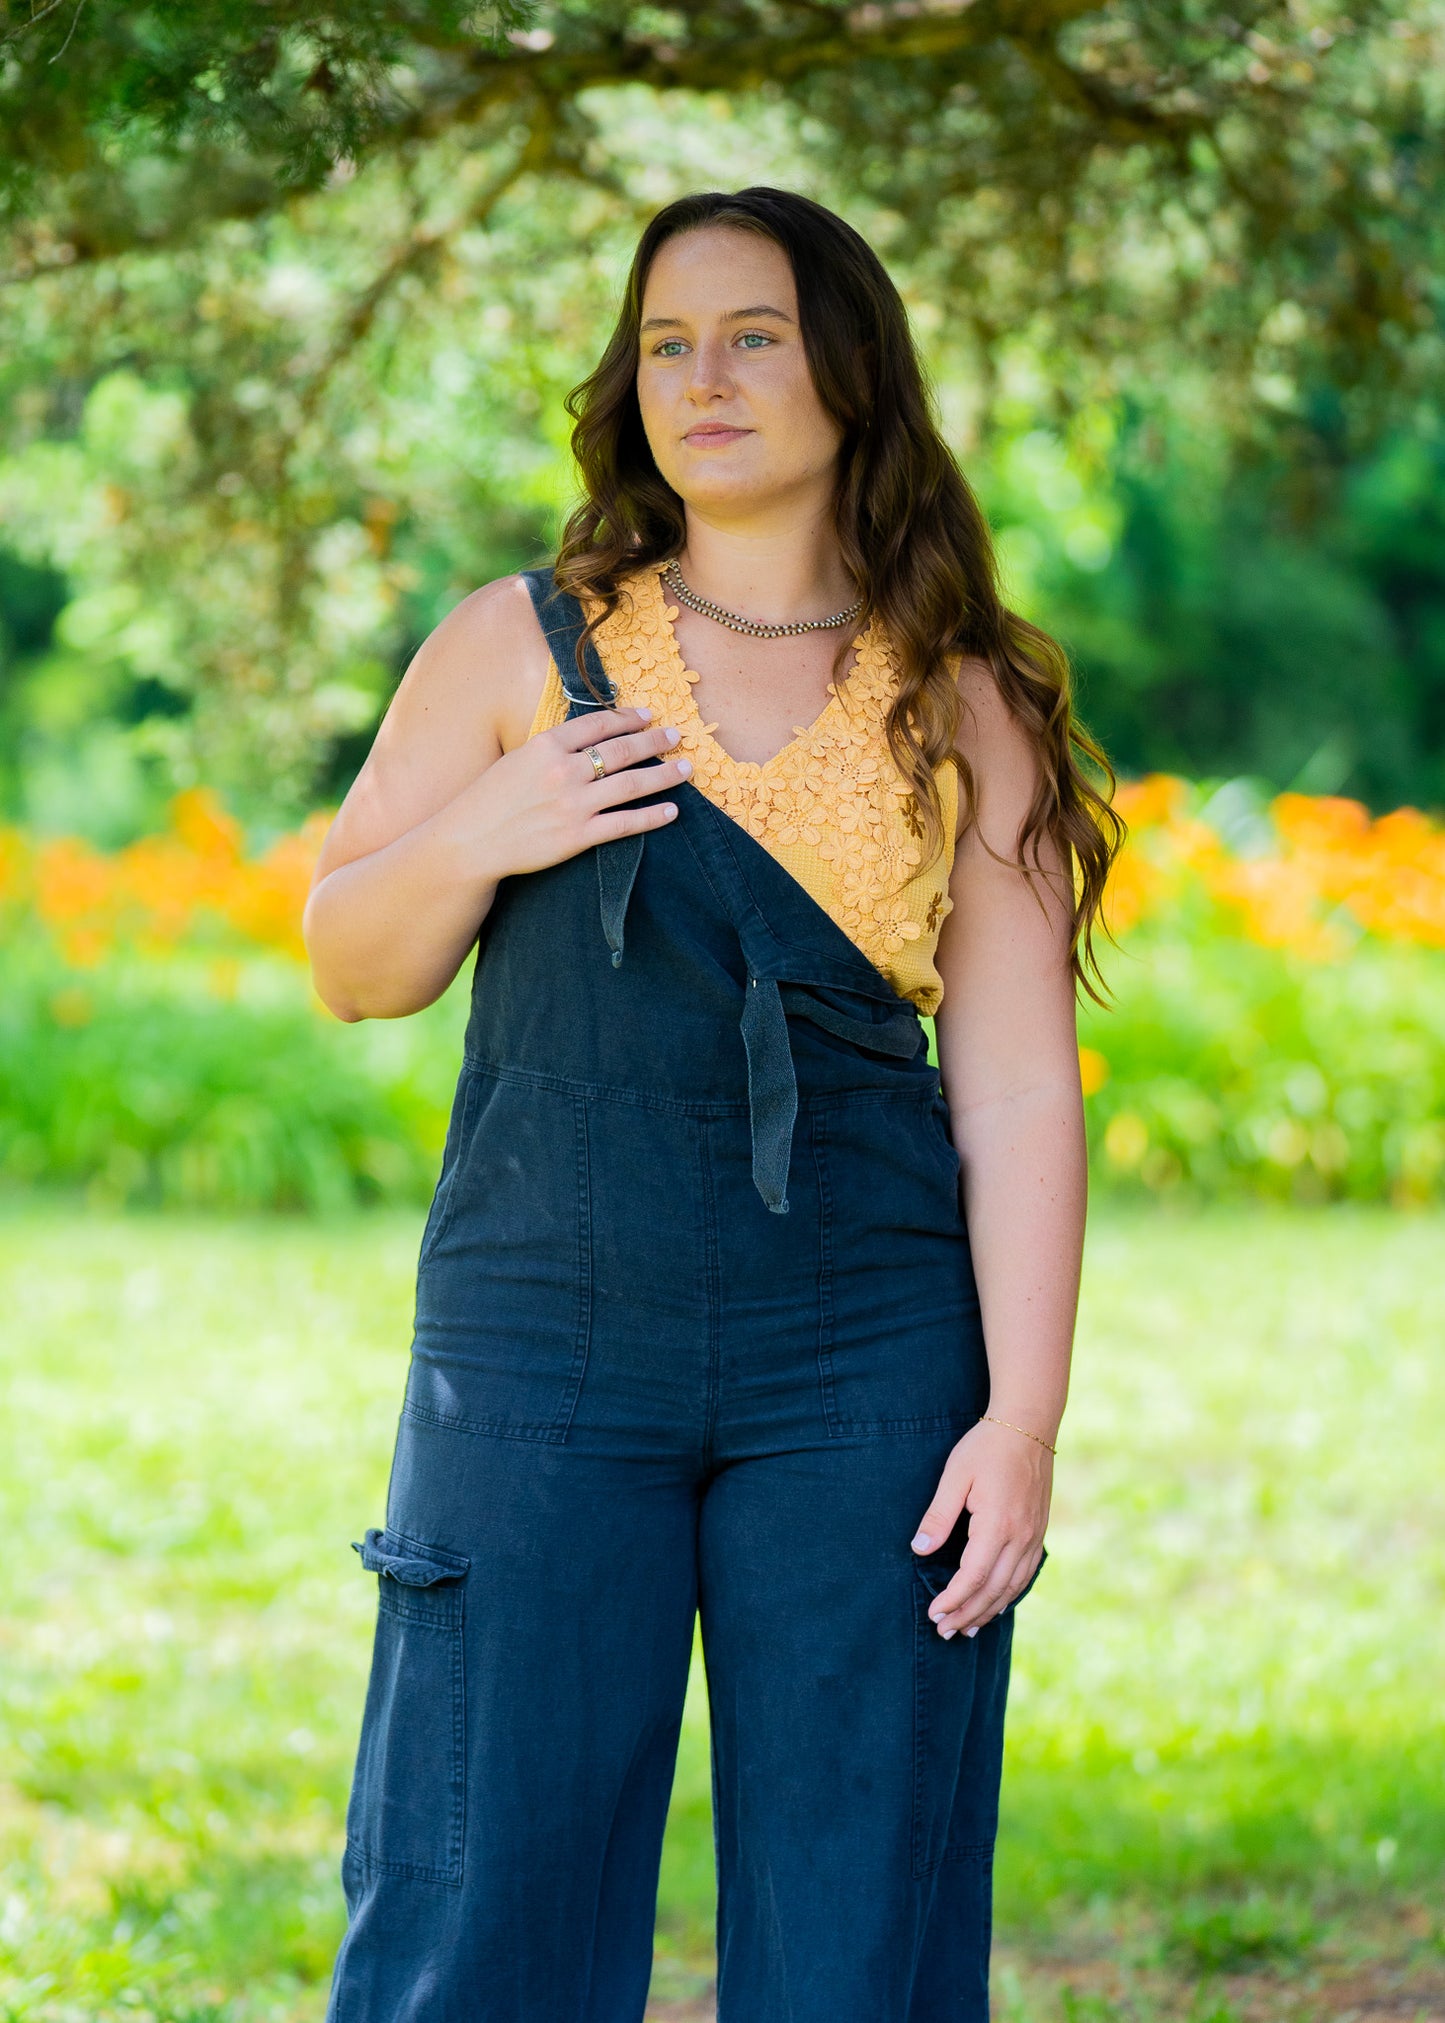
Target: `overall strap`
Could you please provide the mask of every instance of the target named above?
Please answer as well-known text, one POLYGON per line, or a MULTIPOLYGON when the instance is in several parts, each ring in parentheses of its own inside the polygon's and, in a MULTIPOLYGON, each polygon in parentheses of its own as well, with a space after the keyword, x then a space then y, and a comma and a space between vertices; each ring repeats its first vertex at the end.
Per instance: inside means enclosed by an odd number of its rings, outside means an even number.
POLYGON ((583 666, 595 692, 591 694, 581 680, 577 664, 577 643, 585 629, 586 619, 577 598, 557 588, 551 567, 522 571, 539 624, 547 640, 569 706, 568 717, 615 705, 615 691, 604 669, 592 639, 587 639, 582 651, 583 666))
MULTIPOLYGON (((578 676, 577 649, 587 621, 577 598, 557 588, 551 567, 521 571, 569 704, 568 719, 616 705, 616 692, 589 637, 582 646, 582 664, 595 693, 591 693, 578 676)), ((622 963, 626 911, 642 858, 644 835, 636 834, 599 845, 595 849, 601 923, 614 968, 622 963)))
POLYGON ((750 834, 710 803, 700 799, 698 818, 685 832, 737 931, 748 971, 740 1024, 747 1060, 754 1184, 771 1212, 788 1213, 786 1189, 798 1099, 788 1020, 799 1017, 868 1053, 911 1063, 927 1045, 915 1010, 844 936, 750 834), (817 922, 810 933, 798 918, 797 897, 817 922), (833 955, 817 943, 819 931, 838 948, 833 955))

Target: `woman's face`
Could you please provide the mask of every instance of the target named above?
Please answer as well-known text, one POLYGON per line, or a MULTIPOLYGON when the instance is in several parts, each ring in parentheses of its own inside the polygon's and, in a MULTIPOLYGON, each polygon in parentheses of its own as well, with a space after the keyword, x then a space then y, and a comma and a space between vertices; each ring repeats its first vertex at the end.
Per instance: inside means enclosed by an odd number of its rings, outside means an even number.
POLYGON ((774 506, 833 492, 842 431, 820 402, 810 373, 798 320, 797 293, 790 262, 780 245, 758 234, 731 227, 709 226, 675 236, 661 246, 648 273, 642 308, 637 388, 644 429, 660 474, 687 504, 720 520, 746 518, 774 506))

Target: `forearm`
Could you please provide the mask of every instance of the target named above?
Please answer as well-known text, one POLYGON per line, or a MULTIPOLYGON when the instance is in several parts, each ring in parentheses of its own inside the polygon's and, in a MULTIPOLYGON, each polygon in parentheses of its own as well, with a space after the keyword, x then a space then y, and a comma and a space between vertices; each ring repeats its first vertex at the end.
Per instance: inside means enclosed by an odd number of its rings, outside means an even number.
POLYGON ((335 1015, 346 1020, 405 1016, 436 1000, 454 978, 491 906, 501 874, 487 864, 488 853, 462 806, 465 795, 386 846, 340 866, 318 881, 308 900, 302 925, 317 991, 335 1015))
POLYGON ((1087 1173, 1082 1101, 1076 1079, 1063 1079, 979 1103, 954 1115, 954 1134, 961 1158, 963 1199, 978 1286, 991 1383, 990 1412, 1053 1442, 1065 1406, 1078 1297, 1086 1205, 1087 1173))

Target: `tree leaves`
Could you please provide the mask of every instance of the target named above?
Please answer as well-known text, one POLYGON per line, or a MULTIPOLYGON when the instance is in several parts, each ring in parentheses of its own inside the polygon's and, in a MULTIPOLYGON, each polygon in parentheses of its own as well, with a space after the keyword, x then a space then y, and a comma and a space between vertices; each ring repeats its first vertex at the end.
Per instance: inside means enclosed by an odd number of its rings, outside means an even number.
POLYGON ((220 219, 254 219, 386 155, 409 161, 448 134, 489 142, 506 121, 536 171, 606 180, 607 164, 586 146, 596 93, 632 88, 778 102, 824 160, 824 177, 894 221, 890 252, 917 265, 986 351, 1038 317, 1042 339, 1080 357, 1136 358, 1140 347, 1187 340, 1219 365, 1251 370, 1259 326, 1283 300, 1304 317, 1295 353, 1312 373, 1374 393, 1422 382, 1419 349, 1439 311, 1441 189, 1445 8, 1367 0, 1346 17, 1327 4, 1259 0, 1230 12, 1203 0, 687 0, 667 8, 570 0, 540 8, 509 0, 476 10, 449 0, 343 0, 318 13, 292 0, 193 0, 141 9, 89 0, 73 11, 8 3, 0 105, 0 199, 13 224, 15 277, 187 241, 220 219))

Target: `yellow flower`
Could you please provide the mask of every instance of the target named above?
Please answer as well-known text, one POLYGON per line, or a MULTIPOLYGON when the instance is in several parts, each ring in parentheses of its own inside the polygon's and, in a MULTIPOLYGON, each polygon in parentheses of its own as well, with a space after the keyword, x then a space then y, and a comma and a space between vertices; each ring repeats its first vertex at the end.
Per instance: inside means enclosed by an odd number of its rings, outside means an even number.
POLYGON ((1082 1045, 1079 1049, 1079 1057, 1082 1092, 1085 1097, 1092 1096, 1102 1088, 1109 1078, 1110 1068, 1106 1057, 1098 1051, 1082 1045))
POLYGON ((877 901, 873 908, 873 918, 878 930, 880 943, 888 953, 898 953, 904 944, 920 938, 923 931, 919 923, 910 916, 906 900, 900 895, 890 899, 877 901))

